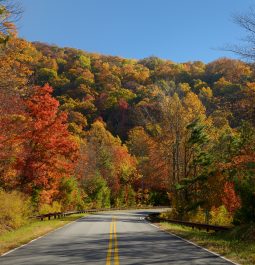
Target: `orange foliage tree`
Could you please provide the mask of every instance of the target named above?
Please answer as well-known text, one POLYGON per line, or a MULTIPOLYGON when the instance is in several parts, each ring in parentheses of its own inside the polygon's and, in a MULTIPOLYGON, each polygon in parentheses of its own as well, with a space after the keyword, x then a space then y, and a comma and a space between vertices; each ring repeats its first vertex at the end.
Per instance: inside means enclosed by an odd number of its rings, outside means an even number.
POLYGON ((50 203, 58 193, 58 188, 61 178, 68 176, 72 173, 74 162, 76 158, 77 146, 71 138, 71 136, 67 129, 67 114, 58 111, 59 102, 51 96, 52 90, 50 86, 46 85, 43 87, 34 87, 32 95, 24 102, 27 108, 27 112, 29 116, 29 130, 26 136, 25 150, 24 155, 20 157, 18 165, 22 169, 22 173, 20 177, 20 188, 26 192, 34 196, 36 200, 42 201, 46 203, 50 203))
POLYGON ((234 183, 232 182, 226 182, 224 186, 224 193, 222 197, 222 201, 229 213, 233 214, 238 208, 240 208, 241 203, 240 200, 239 196, 236 193, 234 187, 234 183))

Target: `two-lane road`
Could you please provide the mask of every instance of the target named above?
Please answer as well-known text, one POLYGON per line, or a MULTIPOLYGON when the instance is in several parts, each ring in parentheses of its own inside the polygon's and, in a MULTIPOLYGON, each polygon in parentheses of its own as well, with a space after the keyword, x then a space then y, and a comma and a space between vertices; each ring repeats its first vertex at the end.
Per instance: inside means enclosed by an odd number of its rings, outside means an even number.
POLYGON ((0 257, 0 265, 58 265, 63 264, 67 265, 71 264, 76 265, 82 264, 91 265, 109 265, 154 264, 163 265, 167 264, 178 265, 200 265, 204 264, 213 265, 226 265, 233 264, 213 254, 160 230, 146 222, 144 218, 151 210, 137 210, 135 211, 120 211, 101 213, 87 216, 77 221, 28 244, 4 256, 0 257))

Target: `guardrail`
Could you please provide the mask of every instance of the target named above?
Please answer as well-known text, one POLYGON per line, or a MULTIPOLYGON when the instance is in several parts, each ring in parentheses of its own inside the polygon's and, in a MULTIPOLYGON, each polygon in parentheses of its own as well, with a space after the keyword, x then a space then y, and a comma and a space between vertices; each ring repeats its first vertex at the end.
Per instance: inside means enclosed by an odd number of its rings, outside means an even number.
POLYGON ((208 233, 210 230, 215 232, 220 231, 227 231, 231 229, 233 227, 225 226, 212 225, 208 224, 183 221, 171 219, 160 218, 158 213, 156 213, 150 215, 149 220, 154 221, 163 221, 175 224, 177 224, 185 226, 192 227, 192 229, 196 228, 200 230, 206 230, 208 233))
POLYGON ((51 220, 49 219, 53 218, 55 219, 60 218, 74 214, 88 213, 92 213, 106 211, 126 210, 151 209, 161 209, 170 208, 166 206, 153 206, 149 207, 143 206, 145 207, 126 208, 109 208, 93 209, 89 209, 77 211, 61 212, 56 212, 50 213, 34 216, 32 218, 40 219, 42 221, 45 219, 51 220))

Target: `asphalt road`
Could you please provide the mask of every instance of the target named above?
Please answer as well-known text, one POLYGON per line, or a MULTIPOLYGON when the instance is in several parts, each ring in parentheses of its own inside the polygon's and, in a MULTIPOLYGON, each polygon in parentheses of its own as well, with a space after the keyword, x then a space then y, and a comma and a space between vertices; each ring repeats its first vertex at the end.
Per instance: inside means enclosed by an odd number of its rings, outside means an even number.
POLYGON ((71 264, 76 265, 82 264, 91 265, 131 265, 154 264, 163 265, 167 264, 178 265, 200 265, 204 264, 213 265, 226 265, 231 263, 213 254, 158 229, 144 220, 144 218, 151 210, 137 210, 135 211, 122 211, 99 213, 94 215, 90 215, 30 243, 4 256, 0 257, 0 265, 67 265, 71 264))

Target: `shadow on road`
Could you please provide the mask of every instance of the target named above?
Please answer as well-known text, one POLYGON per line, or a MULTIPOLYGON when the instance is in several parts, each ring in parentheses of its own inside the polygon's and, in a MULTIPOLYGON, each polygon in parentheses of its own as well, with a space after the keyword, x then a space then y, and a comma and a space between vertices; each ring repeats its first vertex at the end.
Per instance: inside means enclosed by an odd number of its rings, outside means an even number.
POLYGON ((35 265, 57 265, 61 264, 76 265, 82 264, 91 265, 105 265, 109 240, 109 225, 114 214, 116 216, 117 226, 117 236, 120 264, 125 265, 159 264, 164 265, 168 264, 177 265, 225 265, 232 264, 202 249, 171 235, 156 229, 139 218, 149 213, 141 211, 137 213, 127 213, 119 212, 90 215, 90 216, 80 219, 76 223, 52 233, 47 236, 40 239, 25 247, 13 252, 6 256, 0 258, 0 265, 11 265, 15 264, 22 265, 26 265, 30 264, 35 265))

